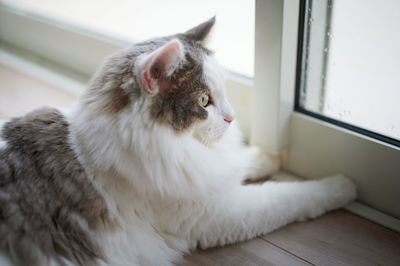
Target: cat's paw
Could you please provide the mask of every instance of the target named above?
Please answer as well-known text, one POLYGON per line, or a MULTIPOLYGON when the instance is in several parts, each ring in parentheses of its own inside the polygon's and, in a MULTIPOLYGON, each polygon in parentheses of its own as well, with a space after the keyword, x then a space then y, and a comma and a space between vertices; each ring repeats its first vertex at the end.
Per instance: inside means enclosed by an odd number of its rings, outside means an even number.
POLYGON ((279 156, 270 154, 264 151, 257 147, 250 147, 249 149, 252 159, 252 165, 249 169, 248 173, 246 177, 246 182, 253 183, 251 182, 256 182, 259 180, 266 180, 266 179, 279 171, 281 165, 281 161, 279 156))
POLYGON ((326 202, 327 206, 325 206, 328 211, 331 210, 343 207, 350 202, 356 199, 357 195, 356 188, 355 184, 349 179, 342 175, 336 175, 338 176, 333 176, 325 178, 321 180, 323 186, 327 193, 327 200, 326 202))
POLYGON ((312 182, 316 182, 315 193, 310 193, 309 204, 307 207, 305 212, 297 218, 297 221, 303 221, 309 219, 313 219, 318 217, 329 211, 337 209, 343 207, 356 198, 356 187, 354 183, 349 179, 342 175, 333 176, 324 178, 320 180, 310 181, 312 182))

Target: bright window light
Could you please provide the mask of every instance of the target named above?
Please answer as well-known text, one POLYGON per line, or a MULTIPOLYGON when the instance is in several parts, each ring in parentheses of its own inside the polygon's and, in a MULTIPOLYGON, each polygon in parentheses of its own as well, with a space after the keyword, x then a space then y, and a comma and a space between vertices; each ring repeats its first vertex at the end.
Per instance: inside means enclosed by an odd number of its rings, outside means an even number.
POLYGON ((170 0, 166 1, 154 0, 67 0, 0 0, 4 4, 16 7, 52 20, 59 21, 87 30, 114 38, 134 42, 141 41, 149 38, 182 32, 216 15, 217 21, 213 34, 210 39, 209 45, 216 53, 217 59, 229 70, 249 77, 253 77, 254 37, 254 26, 255 0, 170 0))

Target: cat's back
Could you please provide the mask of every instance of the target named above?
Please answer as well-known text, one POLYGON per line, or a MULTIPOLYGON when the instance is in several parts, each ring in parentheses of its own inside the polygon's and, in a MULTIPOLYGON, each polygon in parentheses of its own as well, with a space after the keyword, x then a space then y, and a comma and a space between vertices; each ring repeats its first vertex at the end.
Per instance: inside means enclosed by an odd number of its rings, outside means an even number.
POLYGON ((43 108, 34 111, 22 117, 12 119, 3 124, 0 131, 0 247, 7 249, 15 259, 20 259, 23 264, 36 265, 46 264, 48 255, 62 254, 70 260, 82 265, 97 257, 101 257, 101 253, 90 237, 90 233, 107 214, 107 210, 104 199, 90 181, 70 144, 69 135, 69 124, 61 112, 53 108, 43 108))
POLYGON ((52 108, 41 108, 19 117, 3 122, 0 128, 0 139, 1 143, 0 150, 0 174, 2 185, 9 183, 23 183, 23 181, 34 181, 38 182, 51 179, 58 175, 74 175, 79 176, 83 174, 84 170, 77 159, 73 151, 69 142, 69 136, 68 123, 64 116, 56 109, 52 108))

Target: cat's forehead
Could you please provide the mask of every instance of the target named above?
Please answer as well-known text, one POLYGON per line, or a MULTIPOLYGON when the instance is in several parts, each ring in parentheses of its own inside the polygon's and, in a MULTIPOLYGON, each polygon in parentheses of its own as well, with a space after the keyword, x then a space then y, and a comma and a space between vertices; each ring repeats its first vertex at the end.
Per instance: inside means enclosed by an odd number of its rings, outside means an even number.
POLYGON ((220 64, 218 64, 218 63, 214 57, 209 55, 205 55, 207 56, 204 56, 202 62, 203 78, 204 82, 209 89, 212 93, 216 93, 223 92, 224 88, 224 84, 226 79, 226 74, 224 70, 220 64))
POLYGON ((193 80, 191 81, 195 83, 201 82, 202 87, 206 87, 212 93, 220 91, 224 89, 224 83, 226 79, 226 74, 224 70, 220 64, 216 60, 212 51, 207 48, 201 43, 188 40, 184 37, 177 35, 180 41, 182 41, 186 56, 186 61, 183 67, 184 72, 188 71, 188 69, 196 69, 197 74, 191 76, 187 75, 188 78, 193 80), (199 73, 201 73, 201 76, 197 75, 199 73))
MULTIPOLYGON (((212 51, 207 48, 201 43, 189 40, 185 36, 175 35, 181 42, 184 48, 185 59, 178 71, 173 77, 175 85, 180 85, 181 81, 182 81, 191 87, 191 91, 198 91, 204 93, 212 93, 224 90, 225 74, 223 67, 216 60, 212 51)), ((173 37, 163 39, 164 41, 168 41, 173 37)))

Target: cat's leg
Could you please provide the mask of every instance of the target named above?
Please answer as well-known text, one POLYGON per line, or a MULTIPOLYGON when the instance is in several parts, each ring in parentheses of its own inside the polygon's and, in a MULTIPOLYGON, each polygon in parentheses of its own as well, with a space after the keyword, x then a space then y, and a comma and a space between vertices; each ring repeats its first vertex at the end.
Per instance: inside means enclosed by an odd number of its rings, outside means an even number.
POLYGON ((251 164, 248 170, 248 173, 245 179, 245 183, 255 182, 261 179, 267 179, 280 170, 281 162, 279 156, 268 153, 255 146, 250 147, 246 148, 247 155, 250 158, 251 164))
POLYGON ((356 198, 356 187, 350 180, 342 176, 336 176, 319 180, 296 182, 267 182, 261 185, 250 185, 237 187, 234 191, 222 196, 219 200, 208 205, 201 217, 192 229, 192 236, 198 239, 191 239, 192 243, 195 241, 200 248, 206 248, 234 243, 250 239, 255 237, 272 231, 294 221, 302 221, 308 218, 314 218, 323 214, 328 211, 342 207, 356 198))

